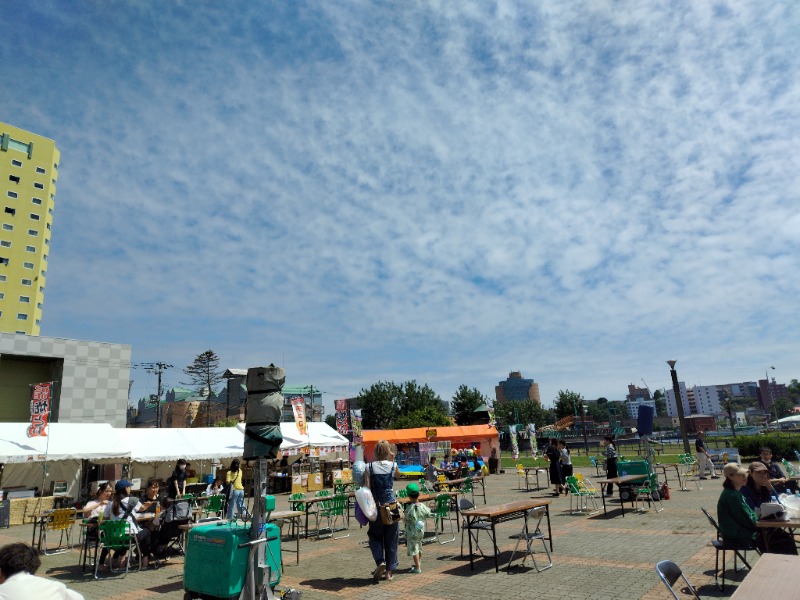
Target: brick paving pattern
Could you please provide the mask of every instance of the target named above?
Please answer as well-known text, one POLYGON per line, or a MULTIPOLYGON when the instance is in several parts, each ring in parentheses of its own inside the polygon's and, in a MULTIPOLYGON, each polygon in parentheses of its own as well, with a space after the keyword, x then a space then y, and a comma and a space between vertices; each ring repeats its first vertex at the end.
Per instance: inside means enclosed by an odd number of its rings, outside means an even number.
MULTIPOLYGON (((450 544, 429 543, 423 546, 423 574, 410 574, 412 563, 401 544, 399 569, 392 582, 375 582, 371 576, 374 566, 366 541, 366 528, 360 529, 356 521, 351 519, 351 537, 342 539, 301 540, 299 567, 293 553, 284 553, 286 565, 279 589, 286 586, 302 590, 304 600, 365 599, 376 600, 412 597, 417 600, 484 598, 527 599, 533 595, 550 600, 667 599, 671 597, 655 572, 654 563, 665 558, 676 562, 704 597, 724 597, 715 589, 713 573, 715 553, 709 542, 715 534, 699 507, 715 513, 722 480, 706 480, 702 491, 691 485, 688 491, 679 491, 675 478, 670 478, 672 500, 664 501, 665 510, 657 514, 653 509, 641 514, 627 510, 621 518, 617 500, 610 502, 610 517, 569 514, 569 497, 554 498, 549 490, 519 491, 517 472, 511 471, 487 478, 487 504, 494 504, 532 497, 553 499, 550 509, 554 542, 553 568, 537 574, 530 561, 509 571, 501 567, 508 561, 517 539, 511 537, 521 529, 521 519, 498 525, 501 571, 495 574, 493 560, 476 557, 475 570, 470 570, 468 557, 460 557, 460 535, 450 544)), ((183 599, 183 560, 179 557, 160 569, 129 573, 125 578, 114 577, 96 581, 90 573, 83 574, 77 564, 78 548, 66 553, 43 557, 39 575, 56 578, 88 599, 119 600, 146 598, 173 600, 183 599)), ((0 546, 14 541, 31 542, 31 524, 0 530, 0 546)), ((288 509, 288 494, 277 495, 277 510, 288 509)), ((735 590, 737 580, 726 586, 726 598, 735 590)), ((728 575, 740 581, 747 571, 734 575, 729 568, 728 575)), ((584 469, 584 476, 592 477, 594 470, 584 469)), ((484 550, 490 546, 483 532, 484 550)), ((293 548, 294 540, 283 545, 293 548)), ((755 553, 747 559, 757 561, 755 553)))

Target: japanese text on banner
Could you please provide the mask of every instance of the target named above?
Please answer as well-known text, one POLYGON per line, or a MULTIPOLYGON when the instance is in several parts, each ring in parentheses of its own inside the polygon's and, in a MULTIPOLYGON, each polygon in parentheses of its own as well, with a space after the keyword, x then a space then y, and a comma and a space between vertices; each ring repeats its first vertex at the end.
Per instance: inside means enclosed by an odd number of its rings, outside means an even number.
POLYGON ((291 399, 294 416, 296 426, 300 435, 307 435, 305 408, 305 399, 302 397, 295 397, 291 399))
POLYGON ((27 431, 28 437, 43 436, 47 436, 46 429, 50 412, 50 406, 52 386, 52 382, 35 384, 31 386, 31 398, 30 402, 31 424, 27 431))

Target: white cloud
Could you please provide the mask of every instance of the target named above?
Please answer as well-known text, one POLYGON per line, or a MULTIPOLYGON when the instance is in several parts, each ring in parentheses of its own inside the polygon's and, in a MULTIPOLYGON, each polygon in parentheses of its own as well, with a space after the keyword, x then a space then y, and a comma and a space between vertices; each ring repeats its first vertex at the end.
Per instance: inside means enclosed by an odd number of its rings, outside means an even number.
POLYGON ((545 401, 567 386, 590 396, 620 397, 643 376, 652 387, 670 385, 664 359, 678 356, 680 371, 702 383, 756 379, 763 363, 786 360, 778 378, 790 379, 799 350, 786 336, 797 325, 798 173, 797 13, 784 4, 759 12, 747 4, 685 6, 650 1, 624 11, 588 4, 468 3, 377 5, 314 3, 239 5, 233 13, 224 5, 119 5, 112 15, 91 4, 74 13, 59 3, 33 16, 27 3, 4 4, 20 21, 19 29, 0 42, 0 58, 25 48, 8 70, 17 87, 0 91, 7 120, 56 139, 63 156, 42 333, 133 342, 135 360, 168 360, 182 365, 210 346, 234 367, 286 360, 289 379, 353 393, 379 379, 417 378, 447 398, 462 382, 491 394, 497 381, 517 368, 540 382, 545 401))

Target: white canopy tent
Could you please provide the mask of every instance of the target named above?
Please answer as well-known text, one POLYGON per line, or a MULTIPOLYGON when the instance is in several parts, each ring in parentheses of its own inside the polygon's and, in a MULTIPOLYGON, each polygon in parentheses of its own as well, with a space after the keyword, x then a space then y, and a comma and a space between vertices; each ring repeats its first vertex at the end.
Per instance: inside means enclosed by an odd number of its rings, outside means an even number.
POLYGON ((2 477, 2 488, 23 486, 40 488, 44 485, 43 492, 48 493, 51 481, 67 481, 67 494, 76 497, 80 484, 80 468, 82 460, 117 462, 126 462, 130 456, 130 449, 120 437, 119 432, 106 423, 53 423, 48 425, 46 437, 27 438, 28 423, 0 423, 0 461, 4 466, 2 477), (46 476, 43 470, 46 460, 46 476))

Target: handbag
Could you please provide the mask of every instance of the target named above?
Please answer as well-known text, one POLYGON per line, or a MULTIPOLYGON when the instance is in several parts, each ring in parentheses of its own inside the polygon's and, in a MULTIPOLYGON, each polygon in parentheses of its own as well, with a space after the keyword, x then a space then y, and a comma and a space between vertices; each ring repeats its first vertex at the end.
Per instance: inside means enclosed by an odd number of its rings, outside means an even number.
POLYGON ((394 501, 380 505, 379 511, 383 525, 392 525, 402 520, 403 518, 403 508, 398 502, 394 501))

